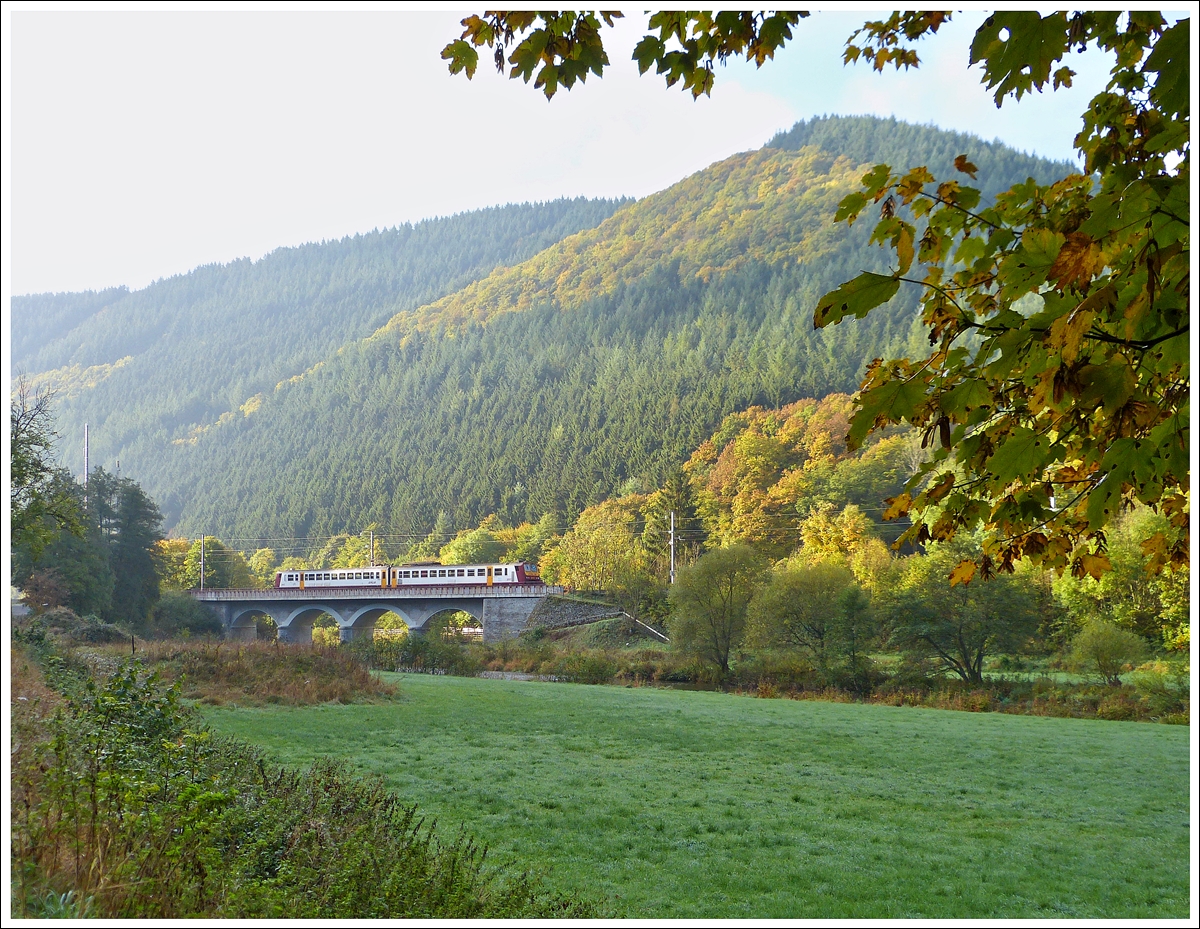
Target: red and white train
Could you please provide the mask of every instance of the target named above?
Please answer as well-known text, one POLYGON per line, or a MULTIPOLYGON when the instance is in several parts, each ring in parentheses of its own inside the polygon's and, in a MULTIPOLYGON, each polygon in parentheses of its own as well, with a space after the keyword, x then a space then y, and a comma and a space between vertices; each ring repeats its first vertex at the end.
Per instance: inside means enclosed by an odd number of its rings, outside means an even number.
POLYGON ((350 569, 308 570, 284 570, 276 573, 274 587, 279 588, 338 588, 353 587, 399 588, 418 586, 451 586, 543 584, 536 565, 526 562, 465 565, 443 565, 434 561, 394 566, 380 565, 350 569))

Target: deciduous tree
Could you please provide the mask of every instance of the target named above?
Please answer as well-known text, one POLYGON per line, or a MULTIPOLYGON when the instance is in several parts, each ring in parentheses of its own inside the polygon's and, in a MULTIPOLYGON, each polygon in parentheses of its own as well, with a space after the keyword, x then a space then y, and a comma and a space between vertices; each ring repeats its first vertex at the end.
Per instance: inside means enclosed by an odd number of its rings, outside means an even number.
POLYGON ((827 676, 843 667, 855 672, 862 667, 866 644, 875 631, 868 600, 856 583, 854 574, 848 567, 832 559, 788 567, 775 572, 751 602, 749 617, 749 639, 757 644, 795 649, 806 655, 821 674, 827 676))
POLYGON ((955 565, 973 554, 964 546, 954 543, 932 546, 928 555, 910 556, 900 589, 884 601, 885 618, 892 644, 913 655, 937 660, 943 669, 972 684, 982 684, 985 659, 997 653, 1020 649, 1037 629, 1040 617, 1023 575, 997 577, 984 584, 947 586, 946 578, 955 565))
POLYGON ((1145 640, 1136 634, 1102 619, 1094 619, 1085 624, 1072 643, 1070 658, 1073 667, 1084 672, 1097 674, 1109 685, 1118 686, 1122 683, 1120 676, 1128 666, 1137 664, 1146 658, 1148 651, 1145 640))
POLYGON ((25 379, 20 378, 10 402, 10 528, 13 547, 27 549, 35 558, 56 532, 64 529, 80 535, 83 530, 78 500, 54 461, 55 431, 50 391, 33 389, 25 379))
MULTIPOLYGON (((988 531, 981 553, 954 568, 952 584, 1011 570, 1026 557, 1061 572, 1098 577, 1110 568, 1105 533, 1111 521, 1135 501, 1163 513, 1180 533, 1173 542, 1165 532, 1146 542, 1152 568, 1186 566, 1189 554, 1190 67, 1188 18, 1171 24, 1155 11, 1004 12, 991 15, 975 34, 970 53, 997 105, 1035 90, 1070 86, 1074 73, 1065 61, 1071 52, 1093 46, 1112 55, 1111 83, 1088 104, 1076 143, 1086 169, 1052 184, 1022 183, 984 204, 979 190, 962 183, 978 173, 966 152, 956 162, 959 178, 936 178, 923 165, 899 172, 879 164, 863 178, 863 189, 843 200, 837 219, 852 222, 874 204, 880 208, 873 240, 896 251, 891 274, 863 273, 819 300, 814 314, 817 327, 869 313, 907 286, 921 287, 931 350, 926 357, 877 362, 867 371, 849 436, 852 445, 887 423, 912 423, 938 451, 892 504, 888 515, 913 517, 908 541, 939 540, 983 526, 988 531)), ((453 72, 474 73, 480 47, 492 48, 496 66, 522 78, 550 96, 608 65, 600 32, 617 14, 493 13, 463 19, 464 33, 442 51, 453 72)), ((714 64, 739 54, 761 65, 790 37, 801 13, 656 12, 633 55, 643 73, 651 68, 697 95, 711 93, 714 64)), ((877 70, 918 66, 911 42, 936 32, 949 12, 898 13, 866 24, 846 41, 845 61, 868 61, 877 70)))
POLYGON ((683 649, 718 667, 722 676, 729 674, 732 651, 741 641, 745 632, 748 604, 767 571, 766 562, 753 547, 743 544, 735 544, 708 553, 680 572, 669 596, 672 612, 670 627, 672 639, 683 649))
MULTIPOLYGON (((249 588, 255 586, 254 578, 243 554, 214 536, 206 536, 203 541, 204 553, 203 575, 205 588, 249 588)), ((185 559, 183 580, 186 589, 200 588, 201 568, 201 539, 192 541, 185 559)))
POLYGON ((638 516, 647 499, 639 494, 615 499, 585 509, 574 526, 544 559, 544 573, 548 581, 578 589, 611 591, 619 580, 645 572, 647 559, 637 531, 638 516))

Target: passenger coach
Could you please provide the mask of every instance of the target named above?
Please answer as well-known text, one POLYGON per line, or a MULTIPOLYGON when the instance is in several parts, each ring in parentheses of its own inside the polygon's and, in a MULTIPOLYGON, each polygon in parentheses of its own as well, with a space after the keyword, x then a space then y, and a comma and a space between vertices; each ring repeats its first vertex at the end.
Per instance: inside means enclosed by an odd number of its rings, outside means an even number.
POLYGON ((428 562, 393 566, 374 566, 362 568, 313 571, 303 570, 278 571, 275 577, 275 588, 359 588, 363 587, 394 588, 413 586, 452 586, 542 584, 536 565, 528 562, 468 565, 443 565, 439 563, 428 562))

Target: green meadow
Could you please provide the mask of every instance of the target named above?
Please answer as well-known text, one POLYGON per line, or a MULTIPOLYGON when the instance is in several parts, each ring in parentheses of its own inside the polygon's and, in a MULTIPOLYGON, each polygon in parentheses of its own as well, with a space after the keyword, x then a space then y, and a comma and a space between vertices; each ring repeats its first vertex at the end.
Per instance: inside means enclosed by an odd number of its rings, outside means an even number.
POLYGON ((323 755, 350 759, 361 771, 377 774, 446 830, 462 826, 489 846, 491 856, 536 870, 559 889, 580 891, 621 917, 1187 917, 1189 906, 1189 733, 1186 727, 756 698, 718 693, 387 674, 402 694, 390 703, 289 708, 205 708, 205 717, 218 732, 254 742, 279 761, 302 766, 323 755))

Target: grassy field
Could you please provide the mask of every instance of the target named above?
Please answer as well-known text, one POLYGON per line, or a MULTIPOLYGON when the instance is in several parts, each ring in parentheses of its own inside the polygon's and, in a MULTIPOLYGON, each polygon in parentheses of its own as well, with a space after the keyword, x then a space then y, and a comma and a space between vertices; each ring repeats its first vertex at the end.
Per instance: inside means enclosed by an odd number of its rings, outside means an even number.
POLYGON ((493 854, 537 869, 560 889, 574 888, 604 900, 614 915, 672 917, 1187 917, 1189 908, 1189 731, 1183 727, 739 697, 713 693, 387 674, 401 689, 395 703, 301 708, 206 708, 205 716, 217 730, 262 745, 281 761, 303 765, 321 754, 351 759, 361 770, 378 773, 444 827, 461 824, 490 845, 493 854))

